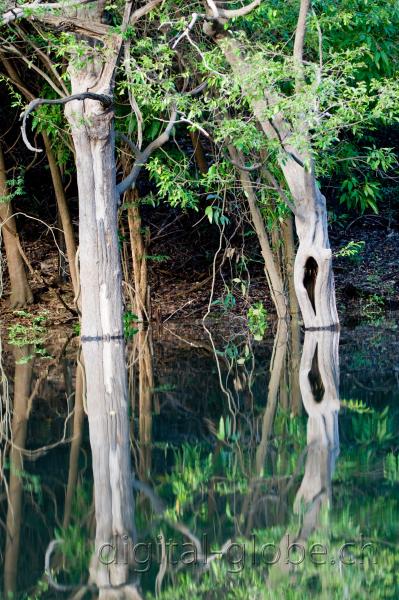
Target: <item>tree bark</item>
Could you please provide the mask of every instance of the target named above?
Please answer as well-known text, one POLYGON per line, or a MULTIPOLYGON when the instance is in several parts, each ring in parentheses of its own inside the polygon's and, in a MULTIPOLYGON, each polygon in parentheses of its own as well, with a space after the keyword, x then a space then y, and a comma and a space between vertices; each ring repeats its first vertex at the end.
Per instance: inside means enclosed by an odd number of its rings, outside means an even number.
MULTIPOLYGON (((81 321, 81 337, 86 375, 87 405, 91 448, 92 448, 96 520, 96 549, 91 566, 91 577, 98 587, 126 585, 129 577, 129 564, 117 560, 106 566, 99 558, 100 549, 104 543, 114 544, 118 556, 123 555, 126 542, 131 544, 135 538, 131 464, 130 457, 127 378, 126 372, 120 261, 117 232, 117 200, 115 174, 115 154, 113 112, 94 99, 82 102, 74 101, 68 104, 65 111, 70 124, 75 148, 79 201, 80 275, 82 312, 81 321)), ((94 59, 77 72, 71 67, 72 94, 88 91, 111 95, 113 67, 109 63, 104 66, 94 59)))
POLYGON ((11 308, 17 308, 22 307, 33 302, 33 296, 27 278, 24 262, 19 249, 19 242, 16 221, 12 211, 12 205, 10 201, 2 202, 1 199, 7 197, 9 193, 7 186, 7 182, 3 150, 0 146, 0 227, 6 252, 8 270, 11 284, 11 292, 9 300, 11 308))

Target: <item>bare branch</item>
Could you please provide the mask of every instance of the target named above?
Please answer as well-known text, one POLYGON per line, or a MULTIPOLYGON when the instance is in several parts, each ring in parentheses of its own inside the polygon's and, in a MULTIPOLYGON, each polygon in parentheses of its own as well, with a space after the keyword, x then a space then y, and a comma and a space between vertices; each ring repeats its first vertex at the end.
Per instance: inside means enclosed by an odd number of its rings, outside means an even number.
POLYGON ((254 0, 248 5, 244 7, 237 9, 231 9, 231 10, 219 8, 213 0, 207 0, 207 3, 212 12, 213 17, 217 19, 220 18, 227 18, 227 19, 240 17, 245 16, 251 12, 260 5, 262 0, 254 0))
POLYGON ((112 98, 107 95, 88 92, 81 93, 58 99, 36 99, 30 102, 28 106, 21 116, 22 121, 21 130, 24 143, 31 151, 38 152, 42 152, 43 150, 32 146, 27 138, 26 131, 26 121, 29 114, 33 112, 37 106, 48 104, 51 105, 64 105, 72 101, 77 100, 82 101, 86 99, 96 100, 102 103, 104 107, 110 107, 112 104, 112 98))
POLYGON ((122 182, 117 185, 117 191, 120 196, 128 190, 134 187, 142 167, 146 164, 151 154, 163 145, 169 140, 171 132, 177 120, 177 110, 174 108, 167 126, 164 132, 161 134, 142 151, 141 151, 135 146, 131 140, 126 139, 126 136, 119 135, 130 147, 133 151, 136 157, 133 167, 130 173, 122 182))
MULTIPOLYGON (((39 57, 42 63, 48 70, 53 76, 53 78, 57 81, 59 89, 63 91, 63 95, 68 95, 69 91, 64 82, 57 71, 53 63, 50 59, 47 53, 43 52, 32 40, 23 30, 20 26, 16 25, 15 27, 19 34, 22 38, 26 42, 33 48, 35 52, 39 57)), ((39 35, 42 35, 42 33, 35 23, 32 23, 32 25, 39 35)))
POLYGON ((60 2, 45 4, 40 4, 38 0, 37 0, 31 4, 27 4, 23 6, 13 8, 4 13, 1 18, 0 24, 7 24, 20 18, 23 18, 29 15, 29 13, 37 9, 48 11, 51 11, 57 9, 68 8, 74 6, 86 4, 95 1, 93 0, 72 0, 69 2, 60 2))
POLYGON ((180 42, 184 37, 187 37, 193 28, 198 19, 198 15, 197 13, 193 13, 191 21, 182 34, 180 34, 173 44, 171 49, 175 49, 180 42))
POLYGON ((144 16, 154 8, 158 5, 165 0, 152 0, 142 7, 138 9, 131 15, 130 19, 130 23, 134 23, 143 16, 144 16))
POLYGON ((140 150, 142 145, 143 139, 143 123, 144 123, 142 114, 135 97, 131 88, 131 84, 133 79, 133 75, 130 60, 130 40, 126 40, 124 48, 124 65, 127 79, 129 84, 128 89, 128 95, 130 104, 134 113, 136 117, 137 127, 137 142, 140 150))
POLYGON ((27 64, 29 68, 31 68, 37 72, 52 88, 59 96, 63 97, 64 93, 62 89, 60 89, 48 75, 34 63, 12 44, 6 44, 8 45, 3 45, 3 49, 15 54, 17 56, 27 64))

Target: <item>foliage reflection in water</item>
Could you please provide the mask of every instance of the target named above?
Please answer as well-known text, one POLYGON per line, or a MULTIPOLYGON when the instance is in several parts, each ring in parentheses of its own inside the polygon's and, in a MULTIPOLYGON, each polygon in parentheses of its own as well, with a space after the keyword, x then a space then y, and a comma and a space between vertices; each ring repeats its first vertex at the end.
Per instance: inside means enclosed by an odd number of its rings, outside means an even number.
POLYGON ((129 349, 130 429, 125 415, 104 411, 87 420, 82 376, 77 339, 48 348, 48 358, 38 358, 29 346, 3 346, 1 368, 1 515, 2 586, 4 598, 152 598, 266 598, 398 598, 398 500, 399 464, 397 348, 396 331, 388 325, 335 332, 307 332, 300 346, 300 329, 280 323, 273 343, 255 343, 239 335, 226 341, 221 334, 215 338, 216 355, 207 337, 177 328, 160 332, 153 341, 151 331, 138 331, 129 349), (116 451, 116 446, 131 445, 132 468, 116 451), (339 400, 339 336, 341 340, 341 404, 339 400), (46 550, 52 583, 44 572, 46 550), (94 504, 92 471, 95 475, 97 508, 94 504))

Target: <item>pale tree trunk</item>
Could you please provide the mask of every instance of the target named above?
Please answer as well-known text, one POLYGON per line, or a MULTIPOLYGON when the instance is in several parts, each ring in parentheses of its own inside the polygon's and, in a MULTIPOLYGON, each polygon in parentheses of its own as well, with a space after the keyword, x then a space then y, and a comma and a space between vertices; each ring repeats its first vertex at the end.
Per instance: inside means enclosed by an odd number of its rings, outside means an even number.
POLYGON ((294 512, 300 512, 302 502, 306 506, 302 529, 297 539, 305 540, 310 536, 317 526, 321 507, 325 504, 329 505, 331 500, 331 482, 335 467, 336 458, 339 452, 338 413, 340 408, 339 393, 339 360, 338 356, 339 338, 339 332, 319 331, 321 332, 306 332, 302 355, 300 370, 300 382, 303 404, 308 415, 307 436, 307 457, 304 477, 295 499, 294 512))
MULTIPOLYGON (((75 149, 79 199, 80 279, 81 291, 81 337, 86 376, 87 406, 93 464, 96 522, 96 547, 91 566, 91 578, 105 595, 107 586, 125 586, 129 580, 129 561, 115 561, 107 567, 99 559, 99 548, 106 543, 113 544, 122 557, 127 543, 132 544, 135 538, 131 464, 130 457, 127 378, 126 372, 120 261, 117 234, 117 208, 113 112, 95 100, 71 101, 66 107, 66 115, 71 127, 75 149)), ((113 69, 109 63, 105 68, 94 59, 77 72, 71 68, 72 94, 90 91, 110 95, 113 69)))
POLYGON ((11 202, 7 201, 3 203, 2 199, 7 197, 9 193, 7 186, 7 181, 3 151, 0 145, 0 228, 6 252, 8 270, 11 284, 11 292, 9 300, 11 308, 17 308, 22 307, 33 302, 33 296, 28 282, 23 259, 19 247, 19 241, 15 217, 13 215, 11 202))
MULTIPOLYGON (((274 92, 258 89, 257 77, 250 58, 244 56, 239 42, 215 24, 207 24, 205 31, 210 34, 221 49, 232 70, 241 86, 243 94, 250 100, 253 112, 267 138, 280 143, 284 155, 279 164, 294 202, 289 204, 295 215, 299 246, 294 267, 294 276, 295 288, 304 323, 306 329, 335 328, 339 323, 336 305, 333 273, 332 268, 332 253, 330 248, 327 228, 328 222, 325 198, 318 189, 313 166, 308 152, 299 152, 290 142, 291 131, 280 112, 271 119, 267 116, 271 107, 277 103, 279 99, 274 92)), ((306 134, 301 123, 299 133, 306 139, 306 134)))
MULTIPOLYGON (((304 475, 294 501, 294 512, 303 516, 299 532, 287 531, 280 543, 281 555, 287 547, 287 535, 291 544, 298 543, 304 545, 311 535, 318 530, 320 537, 322 527, 321 512, 324 506, 328 511, 331 501, 331 484, 339 449, 338 414, 340 406, 339 395, 339 333, 335 331, 322 331, 306 332, 302 353, 300 368, 300 386, 303 404, 308 416, 307 431, 307 455, 304 475)), ((281 561, 269 572, 269 580, 273 583, 276 573, 277 585, 279 581, 278 571, 283 571, 287 573, 295 569, 295 566, 287 561, 281 561)), ((328 541, 318 537, 320 542, 328 545, 328 541)))
POLYGON ((8 504, 6 524, 6 541, 4 563, 4 590, 5 598, 9 598, 16 593, 18 568, 18 562, 20 547, 20 538, 23 492, 23 471, 24 465, 22 451, 25 448, 29 415, 29 408, 28 403, 31 385, 33 365, 31 360, 22 364, 17 363, 22 359, 27 359, 31 349, 28 345, 14 351, 14 357, 16 362, 15 369, 12 425, 11 429, 12 441, 10 451, 10 477, 8 487, 8 504))

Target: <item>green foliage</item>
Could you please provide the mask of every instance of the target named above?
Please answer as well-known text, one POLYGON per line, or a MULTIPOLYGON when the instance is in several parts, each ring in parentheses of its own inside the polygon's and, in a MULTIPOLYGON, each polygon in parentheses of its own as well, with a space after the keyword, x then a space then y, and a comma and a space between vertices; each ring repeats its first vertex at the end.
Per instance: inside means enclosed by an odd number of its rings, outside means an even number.
POLYGON ((248 326, 250 331, 253 335, 255 340, 259 341, 263 339, 265 333, 268 327, 268 314, 262 302, 258 302, 249 308, 247 315, 248 322, 248 326))
POLYGON ((128 340, 130 339, 139 331, 136 326, 138 321, 138 317, 130 311, 125 311, 123 315, 123 323, 125 339, 128 340))
POLYGON ((380 295, 375 293, 367 296, 361 299, 361 304, 360 308, 361 316, 368 322, 372 324, 378 324, 383 319, 385 302, 383 297, 380 295))
POLYGON ((20 173, 15 177, 11 179, 7 180, 7 186, 9 193, 4 196, 0 196, 0 203, 9 203, 17 198, 25 195, 24 178, 24 171, 20 169, 20 173))
POLYGON ((354 241, 352 240, 343 247, 335 253, 335 257, 350 257, 352 258, 359 255, 364 250, 365 242, 363 241, 354 241))
POLYGON ((23 364, 27 362, 37 355, 45 358, 49 358, 49 354, 43 346, 47 336, 47 329, 46 325, 47 317, 47 312, 43 311, 35 315, 23 310, 18 310, 13 313, 22 320, 8 327, 8 339, 10 344, 20 348, 28 346, 31 350, 31 354, 18 360, 18 364, 23 364))

